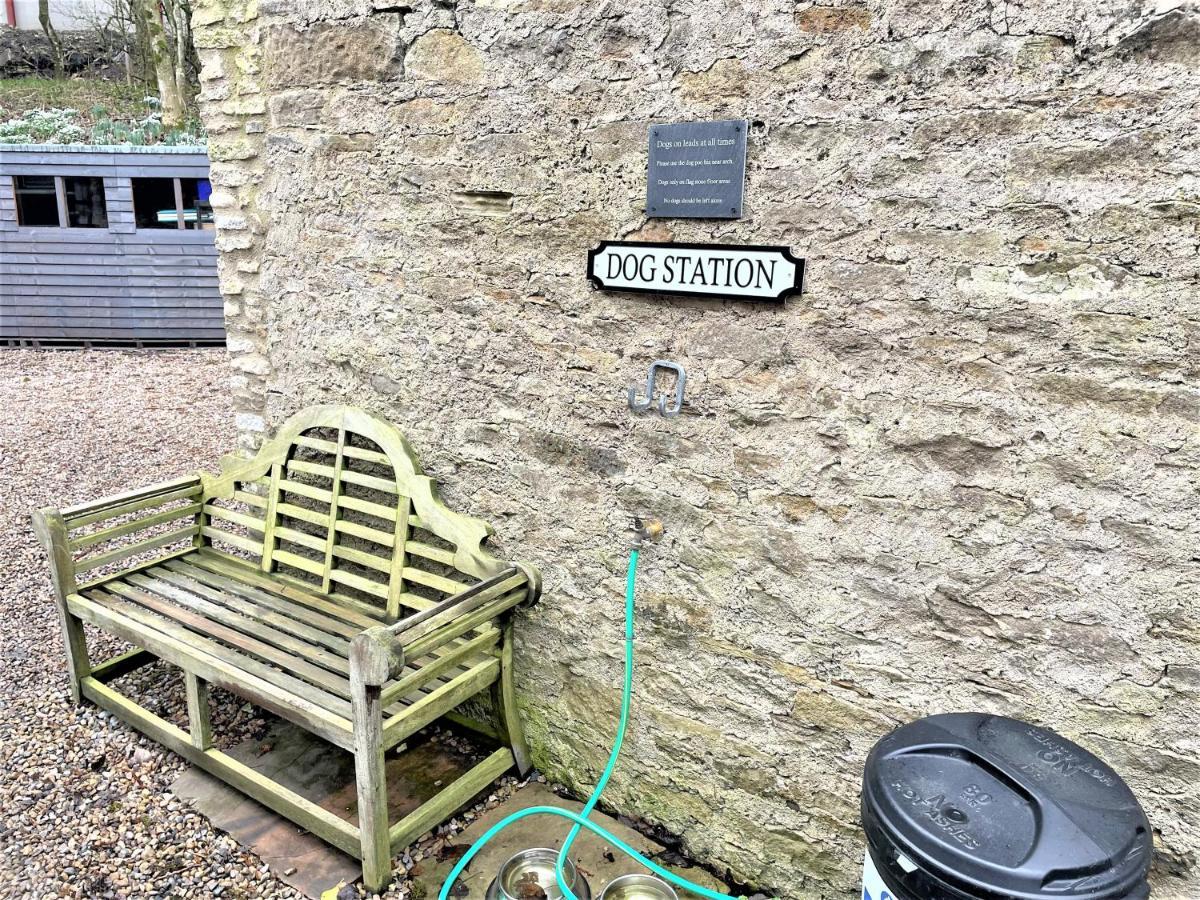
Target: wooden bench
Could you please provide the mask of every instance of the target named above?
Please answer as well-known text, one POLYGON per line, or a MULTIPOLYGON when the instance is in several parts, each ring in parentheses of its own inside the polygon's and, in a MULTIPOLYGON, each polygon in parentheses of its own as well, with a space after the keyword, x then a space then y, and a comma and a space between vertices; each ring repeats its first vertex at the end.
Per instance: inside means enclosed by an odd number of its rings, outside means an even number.
POLYGON ((34 514, 36 531, 49 553, 73 696, 92 701, 216 776, 362 861, 365 885, 376 892, 390 880, 392 854, 446 818, 514 765, 524 774, 531 764, 514 702, 510 609, 537 602, 541 576, 530 566, 503 564, 480 547, 492 530, 486 523, 447 510, 401 433, 390 423, 346 406, 318 406, 297 413, 254 458, 225 457, 218 476, 201 473, 63 510, 45 509, 34 514), (355 754, 358 827, 285 788, 212 746, 208 685, 224 688, 355 754), (384 753, 442 716, 475 727, 502 745, 432 799, 394 824, 388 823, 384 753), (112 688, 112 680, 157 658, 178 666, 185 673, 188 731, 153 714, 112 688), (84 640, 84 621, 124 640, 135 649, 97 665, 91 663, 84 640), (487 690, 495 720, 488 724, 464 715, 457 707, 487 690))

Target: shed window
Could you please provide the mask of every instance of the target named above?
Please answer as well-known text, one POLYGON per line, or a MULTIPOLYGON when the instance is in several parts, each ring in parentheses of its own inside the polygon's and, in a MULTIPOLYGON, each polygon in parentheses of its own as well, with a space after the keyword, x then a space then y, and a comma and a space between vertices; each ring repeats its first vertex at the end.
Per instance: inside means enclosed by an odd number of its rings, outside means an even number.
POLYGON ((59 222, 57 195, 54 176, 44 176, 18 175, 13 177, 19 226, 41 226, 58 227, 59 222))
POLYGON ((184 178, 132 178, 131 182, 136 224, 137 228, 209 229, 213 227, 213 215, 209 199, 211 188, 208 179, 184 178))
POLYGON ((90 227, 94 228, 107 227, 108 223, 103 182, 101 177, 63 177, 63 184, 66 201, 66 211, 69 227, 90 227))
POLYGON ((90 176, 14 176, 14 186, 19 226, 43 227, 105 228, 108 224, 103 178, 90 176))

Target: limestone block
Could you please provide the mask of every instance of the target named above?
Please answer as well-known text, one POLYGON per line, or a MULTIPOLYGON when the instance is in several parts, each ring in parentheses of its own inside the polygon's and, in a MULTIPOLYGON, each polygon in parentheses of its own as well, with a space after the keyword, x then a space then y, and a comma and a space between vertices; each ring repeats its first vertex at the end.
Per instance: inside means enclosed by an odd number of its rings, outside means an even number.
POLYGON ((347 23, 319 23, 305 29, 283 23, 269 26, 263 47, 266 63, 266 83, 272 87, 293 88, 297 86, 359 81, 377 81, 393 77, 397 71, 395 29, 375 20, 355 20, 347 23))
POLYGON ((242 354, 255 352, 258 348, 257 342, 248 336, 231 330, 227 337, 226 345, 228 350, 231 354, 242 354))
POLYGON ((220 109, 222 113, 235 116, 247 116, 260 115, 266 112, 266 101, 260 96, 251 96, 234 100, 221 104, 220 109))
POLYGON ((243 231, 247 229, 247 221, 245 216, 233 214, 227 214, 223 212, 217 212, 215 219, 218 229, 229 232, 238 231, 243 231))
POLYGON ((795 15, 797 28, 802 31, 819 34, 828 34, 852 30, 867 30, 871 23, 871 12, 864 6, 830 6, 812 5, 807 8, 798 10, 795 15))
POLYGON ((271 124, 278 127, 300 127, 318 124, 325 98, 319 90, 300 90, 275 93, 269 98, 268 105, 271 124))
POLYGON ((210 49, 228 49, 237 48, 247 42, 247 34, 246 30, 235 25, 209 25, 211 26, 196 29, 194 33, 194 42, 198 51, 210 49))
POLYGON ((218 50, 212 49, 198 50, 198 54, 201 64, 199 76, 202 83, 219 79, 225 77, 226 73, 225 52, 218 50))
POLYGON ((750 92, 750 75, 743 61, 737 58, 720 59, 707 69, 701 72, 683 74, 679 78, 681 95, 695 105, 719 105, 747 97, 750 92))
POLYGON ((265 357, 256 353, 248 353, 242 355, 234 356, 231 361, 235 368, 246 373, 256 375, 265 375, 270 373, 271 365, 265 357))
POLYGON ((418 37, 409 48, 404 58, 405 71, 412 76, 429 80, 463 83, 474 83, 481 80, 484 72, 483 58, 479 51, 460 34, 448 29, 434 29, 418 37))
POLYGON ((232 96, 235 88, 231 82, 223 79, 215 79, 202 83, 198 98, 201 102, 218 101, 226 100, 232 96))
MULTIPOLYGON (((225 160, 213 159, 210 166, 210 179, 214 185, 220 185, 224 187, 235 188, 245 185, 254 180, 254 176, 251 170, 241 164, 245 160, 225 160)), ((212 159, 211 142, 210 143, 210 159, 212 159)))
POLYGON ((190 22, 193 29, 203 29, 225 21, 227 14, 227 0, 200 0, 192 5, 190 22))
POLYGON ((240 432, 264 432, 266 427, 264 419, 260 416, 246 413, 240 413, 235 418, 235 422, 236 426, 240 432))
POLYGON ((1182 4, 1167 10, 1161 15, 1148 17, 1117 43, 1117 49, 1121 54, 1134 57, 1142 57, 1160 64, 1165 63, 1194 67, 1200 60, 1200 11, 1194 5, 1182 4))
POLYGON ((215 162, 240 161, 251 159, 258 155, 259 147, 257 142, 246 139, 234 139, 222 138, 220 141, 209 141, 209 158, 215 162))
MULTIPOLYGON (((249 42, 238 49, 235 59, 235 64, 238 71, 244 76, 257 76, 260 70, 261 46, 256 42, 249 42)), ((249 82, 245 82, 245 87, 249 88, 251 86, 249 82)))

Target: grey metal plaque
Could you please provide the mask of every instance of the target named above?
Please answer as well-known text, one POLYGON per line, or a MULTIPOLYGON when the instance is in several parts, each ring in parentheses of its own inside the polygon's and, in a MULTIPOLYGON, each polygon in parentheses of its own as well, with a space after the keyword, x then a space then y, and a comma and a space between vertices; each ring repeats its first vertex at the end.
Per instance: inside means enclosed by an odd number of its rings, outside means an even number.
POLYGON ((649 146, 646 214, 652 218, 692 217, 697 218, 741 218, 746 156, 747 120, 723 120, 719 121, 652 125, 649 131, 649 146))

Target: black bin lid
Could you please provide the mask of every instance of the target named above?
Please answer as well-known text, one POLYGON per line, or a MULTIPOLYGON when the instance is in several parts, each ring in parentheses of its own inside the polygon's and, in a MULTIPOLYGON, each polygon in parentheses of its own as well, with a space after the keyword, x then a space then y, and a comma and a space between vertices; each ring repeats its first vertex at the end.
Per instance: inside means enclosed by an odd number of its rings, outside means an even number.
POLYGON ((899 882, 928 886, 923 896, 991 900, 1138 900, 1149 895, 1145 880, 1152 848, 1149 824, 1136 798, 1118 775, 1096 756, 1053 732, 1018 720, 980 713, 940 714, 905 725, 883 738, 869 754, 864 774, 862 801, 863 822, 875 860, 899 882), (909 858, 896 863, 897 853, 909 858))

